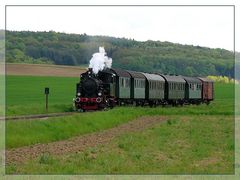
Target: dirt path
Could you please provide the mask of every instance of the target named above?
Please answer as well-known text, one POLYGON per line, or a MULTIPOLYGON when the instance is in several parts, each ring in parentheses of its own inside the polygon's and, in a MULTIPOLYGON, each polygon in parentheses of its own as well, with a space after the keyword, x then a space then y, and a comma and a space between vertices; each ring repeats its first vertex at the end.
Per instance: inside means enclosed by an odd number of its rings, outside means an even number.
POLYGON ((148 128, 167 119, 166 117, 154 116, 150 117, 142 117, 127 123, 118 126, 110 129, 99 132, 76 137, 66 140, 60 141, 44 144, 40 144, 13 149, 6 151, 6 163, 20 163, 31 159, 36 158, 45 153, 47 153, 55 155, 59 155, 67 153, 72 153, 82 151, 86 148, 96 146, 96 145, 106 143, 110 141, 115 137, 120 135, 124 133, 131 132, 140 131, 146 128, 148 128))

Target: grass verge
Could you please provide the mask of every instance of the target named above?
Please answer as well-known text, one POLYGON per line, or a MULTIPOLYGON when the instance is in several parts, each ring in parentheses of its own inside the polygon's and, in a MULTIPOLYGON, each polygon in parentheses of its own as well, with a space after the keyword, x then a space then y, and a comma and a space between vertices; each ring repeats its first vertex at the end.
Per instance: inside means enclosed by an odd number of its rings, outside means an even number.
POLYGON ((46 154, 41 155, 38 159, 33 160, 17 166, 13 164, 7 166, 7 173, 19 173, 17 172, 32 174, 93 174, 161 174, 233 174, 234 170, 233 166, 234 160, 234 140, 233 127, 234 121, 233 116, 169 116, 169 120, 144 131, 124 134, 116 138, 108 144, 92 147, 78 153, 57 156, 46 154))

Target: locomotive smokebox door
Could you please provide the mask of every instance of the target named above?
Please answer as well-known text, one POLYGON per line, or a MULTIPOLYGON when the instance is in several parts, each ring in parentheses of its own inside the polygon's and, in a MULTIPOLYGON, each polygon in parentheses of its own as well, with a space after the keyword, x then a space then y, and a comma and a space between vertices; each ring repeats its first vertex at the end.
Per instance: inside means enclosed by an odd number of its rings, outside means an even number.
POLYGON ((45 89, 45 93, 46 95, 49 94, 49 88, 47 86, 45 89))

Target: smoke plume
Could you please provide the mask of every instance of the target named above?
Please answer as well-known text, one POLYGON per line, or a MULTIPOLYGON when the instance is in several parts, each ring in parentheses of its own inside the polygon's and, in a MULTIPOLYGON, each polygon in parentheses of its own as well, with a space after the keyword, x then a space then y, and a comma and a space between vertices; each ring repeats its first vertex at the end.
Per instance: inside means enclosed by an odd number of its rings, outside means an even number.
POLYGON ((112 63, 112 59, 107 56, 105 51, 104 47, 99 47, 99 51, 98 53, 94 53, 90 61, 89 68, 92 68, 94 74, 98 74, 97 73, 105 68, 111 68, 112 63))

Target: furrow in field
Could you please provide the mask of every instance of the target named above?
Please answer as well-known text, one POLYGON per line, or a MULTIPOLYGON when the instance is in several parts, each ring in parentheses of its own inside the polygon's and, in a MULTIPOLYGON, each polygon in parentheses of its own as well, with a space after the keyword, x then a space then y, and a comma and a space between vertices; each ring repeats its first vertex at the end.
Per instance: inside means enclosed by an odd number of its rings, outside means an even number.
POLYGON ((6 164, 13 163, 20 163, 32 159, 36 158, 43 154, 47 153, 55 155, 61 155, 67 153, 72 153, 82 151, 86 148, 96 146, 96 145, 106 143, 110 141, 115 137, 127 132, 131 132, 140 131, 146 128, 152 127, 153 125, 161 122, 167 119, 166 117, 155 116, 147 117, 142 117, 128 123, 120 125, 116 127, 106 130, 99 132, 81 136, 72 138, 67 140, 60 141, 44 144, 40 144, 13 149, 6 151, 6 164))

